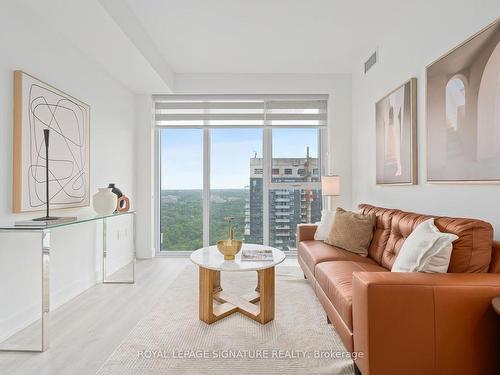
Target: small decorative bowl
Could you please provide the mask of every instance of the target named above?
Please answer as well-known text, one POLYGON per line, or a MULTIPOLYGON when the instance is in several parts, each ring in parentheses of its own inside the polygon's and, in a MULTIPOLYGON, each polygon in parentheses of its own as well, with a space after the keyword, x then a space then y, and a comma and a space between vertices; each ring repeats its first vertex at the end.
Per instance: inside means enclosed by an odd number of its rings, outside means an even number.
POLYGON ((224 255, 224 259, 227 260, 233 260, 235 259, 235 255, 241 250, 242 245, 242 241, 236 240, 221 240, 217 242, 217 249, 224 255))

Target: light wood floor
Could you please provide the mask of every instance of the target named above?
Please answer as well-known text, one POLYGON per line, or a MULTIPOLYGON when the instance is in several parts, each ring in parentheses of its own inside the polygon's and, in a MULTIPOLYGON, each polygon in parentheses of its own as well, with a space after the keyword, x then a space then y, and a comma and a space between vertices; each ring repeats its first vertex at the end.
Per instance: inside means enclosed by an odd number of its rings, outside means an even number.
MULTIPOLYGON (((141 260, 137 262, 136 285, 98 284, 50 313, 50 349, 43 353, 0 352, 0 374, 27 375, 57 375, 61 374, 82 375, 94 374, 138 322, 156 303, 179 274, 190 262, 188 258, 157 258, 150 260, 141 260)), ((298 265, 296 259, 290 258, 282 264, 287 266, 298 265)))

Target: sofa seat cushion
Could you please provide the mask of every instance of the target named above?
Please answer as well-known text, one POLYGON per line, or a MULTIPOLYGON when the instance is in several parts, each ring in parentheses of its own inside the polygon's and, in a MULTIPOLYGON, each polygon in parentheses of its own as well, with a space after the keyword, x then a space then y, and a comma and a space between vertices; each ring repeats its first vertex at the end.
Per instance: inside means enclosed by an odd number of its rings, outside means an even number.
POLYGON ((301 257, 313 275, 315 274, 315 266, 319 263, 327 261, 357 261, 367 263, 376 264, 372 259, 329 245, 321 241, 309 240, 311 241, 301 241, 298 246, 298 256, 301 257))
POLYGON ((317 284, 324 292, 346 324, 352 331, 353 327, 352 320, 352 281, 354 272, 389 272, 388 270, 374 263, 346 261, 335 261, 333 262, 324 262, 317 264, 315 271, 315 276, 317 284))

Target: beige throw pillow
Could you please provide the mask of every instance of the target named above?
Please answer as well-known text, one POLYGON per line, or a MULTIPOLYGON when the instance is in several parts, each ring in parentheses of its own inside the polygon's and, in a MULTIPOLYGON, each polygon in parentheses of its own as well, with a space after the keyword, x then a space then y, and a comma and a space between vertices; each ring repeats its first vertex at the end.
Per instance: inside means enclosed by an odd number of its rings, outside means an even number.
POLYGON ((342 208, 337 208, 334 220, 334 224, 325 242, 326 243, 363 256, 368 256, 368 248, 371 242, 373 235, 373 231, 376 221, 376 215, 372 213, 366 215, 343 210, 342 208))

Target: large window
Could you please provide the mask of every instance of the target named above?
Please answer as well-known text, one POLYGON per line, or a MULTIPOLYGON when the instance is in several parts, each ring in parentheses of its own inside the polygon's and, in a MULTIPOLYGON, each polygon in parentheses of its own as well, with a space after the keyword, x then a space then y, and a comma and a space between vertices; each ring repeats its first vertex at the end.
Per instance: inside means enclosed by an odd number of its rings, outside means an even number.
POLYGON ((321 192, 316 184, 320 181, 320 129, 311 127, 309 128, 278 128, 272 129, 272 168, 281 171, 272 175, 269 193, 269 245, 286 250, 295 249, 295 229, 298 223, 319 222, 321 214, 321 192))
POLYGON ((159 199, 160 209, 160 240, 161 250, 191 250, 203 246, 203 207, 202 203, 203 197, 203 135, 201 129, 161 129, 160 136, 161 157, 160 162, 160 195, 159 199))
POLYGON ((192 251, 199 247, 214 244, 226 236, 225 217, 233 217, 235 237, 249 243, 263 243, 286 250, 295 250, 296 224, 319 221, 321 209, 320 181, 325 151, 326 115, 326 95, 292 96, 263 96, 251 95, 234 97, 230 96, 155 96, 155 114, 158 142, 158 224, 158 239, 161 251, 192 251))
MULTIPOLYGON (((211 245, 227 236, 227 225, 223 217, 233 217, 234 235, 241 240, 251 234, 252 219, 262 217, 262 205, 255 205, 255 197, 254 190, 250 191, 250 184, 252 172, 251 167, 252 159, 262 159, 263 130, 256 128, 244 128, 232 129, 211 129, 210 134, 210 159, 211 163, 210 174, 210 224, 209 241, 211 245), (253 212, 250 211, 252 206, 253 212)), ((262 230, 260 234, 252 237, 252 243, 263 243, 262 230)), ((262 174, 262 167, 259 172, 262 174)))

